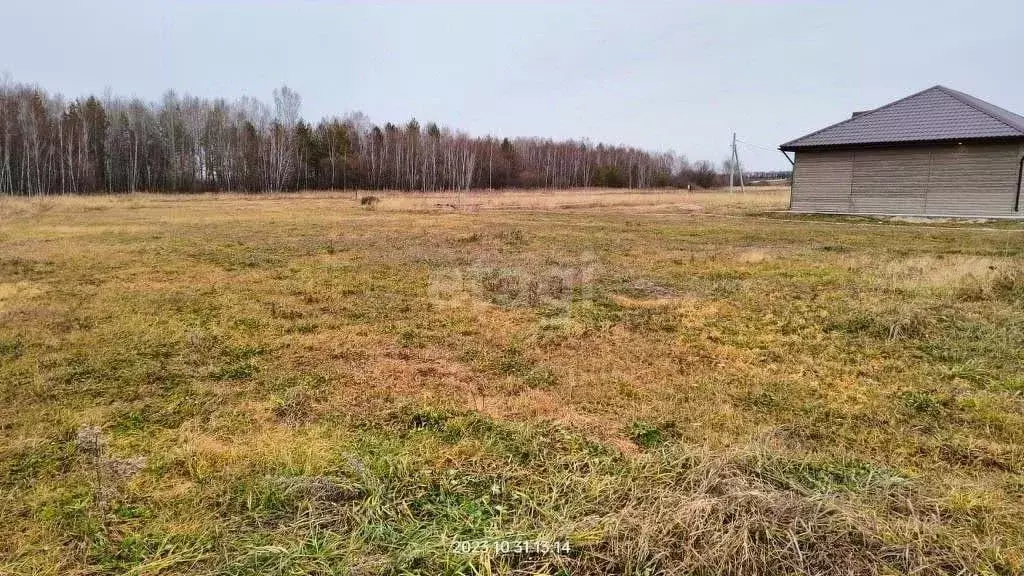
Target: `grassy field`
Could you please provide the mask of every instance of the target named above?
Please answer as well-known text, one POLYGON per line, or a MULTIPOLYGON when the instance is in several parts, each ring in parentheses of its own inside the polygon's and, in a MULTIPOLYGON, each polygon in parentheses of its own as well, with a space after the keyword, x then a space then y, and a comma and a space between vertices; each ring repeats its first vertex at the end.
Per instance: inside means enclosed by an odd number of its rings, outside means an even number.
POLYGON ((350 194, 99 197, 0 201, 0 574, 862 574, 1021 573, 1024 555, 1024 226, 1013 224, 913 224, 787 215, 785 190, 742 194, 577 192, 385 196, 368 206, 350 194), (525 551, 521 541, 559 549, 525 551))

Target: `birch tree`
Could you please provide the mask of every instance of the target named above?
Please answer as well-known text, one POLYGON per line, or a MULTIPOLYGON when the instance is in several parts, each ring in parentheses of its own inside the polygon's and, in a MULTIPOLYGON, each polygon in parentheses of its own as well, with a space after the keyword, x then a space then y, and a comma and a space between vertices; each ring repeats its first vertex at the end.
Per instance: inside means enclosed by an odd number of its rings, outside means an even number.
POLYGON ((656 154, 636 148, 595 144, 587 140, 475 137, 432 122, 374 123, 359 112, 308 123, 301 115, 301 96, 286 86, 274 90, 268 103, 251 97, 233 101, 201 98, 169 91, 157 102, 120 98, 109 94, 68 100, 35 87, 18 84, 0 77, 0 193, 15 194, 222 190, 277 191, 310 188, 433 190, 467 190, 476 188, 537 187, 564 188, 598 186, 643 188, 670 185, 713 185, 717 178, 711 163, 693 164, 671 154, 656 154))

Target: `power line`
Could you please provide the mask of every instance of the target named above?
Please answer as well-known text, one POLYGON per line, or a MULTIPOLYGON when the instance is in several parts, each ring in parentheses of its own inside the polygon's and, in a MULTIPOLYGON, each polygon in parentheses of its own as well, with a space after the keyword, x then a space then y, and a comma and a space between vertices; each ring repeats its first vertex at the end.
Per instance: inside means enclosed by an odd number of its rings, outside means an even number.
POLYGON ((756 148, 764 150, 774 152, 778 149, 763 146, 742 140, 743 139, 737 139, 737 142, 756 148))

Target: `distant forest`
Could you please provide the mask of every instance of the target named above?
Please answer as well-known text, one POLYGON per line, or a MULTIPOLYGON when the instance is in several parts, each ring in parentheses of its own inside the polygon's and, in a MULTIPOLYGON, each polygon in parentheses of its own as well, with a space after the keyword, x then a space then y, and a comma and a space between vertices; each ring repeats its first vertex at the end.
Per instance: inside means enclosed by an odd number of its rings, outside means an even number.
POLYGON ((309 189, 386 189, 427 191, 478 188, 520 188, 713 186, 720 179, 712 161, 690 162, 678 155, 574 140, 474 137, 433 123, 373 124, 361 113, 323 119, 314 125, 300 117, 301 96, 286 87, 275 90, 270 104, 247 97, 234 102, 166 93, 159 103, 106 95, 67 100, 36 87, 0 80, 0 194, 32 195, 107 193, 138 191, 194 192, 217 191, 275 191, 309 189))

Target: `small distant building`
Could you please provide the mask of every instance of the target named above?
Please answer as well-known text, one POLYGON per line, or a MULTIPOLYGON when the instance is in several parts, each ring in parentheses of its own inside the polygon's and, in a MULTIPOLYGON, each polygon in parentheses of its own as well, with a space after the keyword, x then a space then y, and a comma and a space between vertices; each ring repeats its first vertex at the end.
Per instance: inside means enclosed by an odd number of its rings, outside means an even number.
POLYGON ((944 86, 936 86, 873 110, 856 112, 846 120, 781 145, 779 150, 795 153, 790 209, 795 212, 888 215, 1024 218, 1021 177, 1024 170, 1024 117, 944 86))

